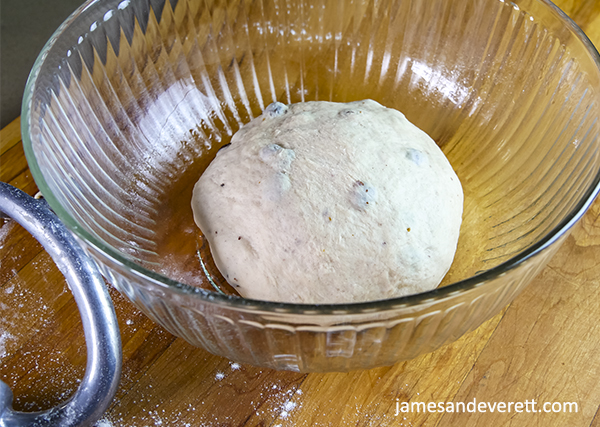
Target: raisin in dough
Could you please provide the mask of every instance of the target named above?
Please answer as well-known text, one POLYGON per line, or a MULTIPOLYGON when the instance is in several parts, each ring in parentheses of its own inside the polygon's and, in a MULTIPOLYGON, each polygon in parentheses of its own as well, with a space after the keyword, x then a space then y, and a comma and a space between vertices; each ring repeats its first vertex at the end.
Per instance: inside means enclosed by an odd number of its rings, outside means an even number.
POLYGON ((262 115, 243 126, 217 155, 195 185, 192 202, 195 221, 208 240, 216 265, 228 282, 246 298, 297 303, 344 303, 384 299, 416 293, 435 288, 449 269, 456 249, 462 215, 463 197, 461 184, 444 154, 429 136, 412 124, 398 111, 386 108, 371 100, 349 103, 310 102, 287 105, 275 103, 266 108, 262 115))

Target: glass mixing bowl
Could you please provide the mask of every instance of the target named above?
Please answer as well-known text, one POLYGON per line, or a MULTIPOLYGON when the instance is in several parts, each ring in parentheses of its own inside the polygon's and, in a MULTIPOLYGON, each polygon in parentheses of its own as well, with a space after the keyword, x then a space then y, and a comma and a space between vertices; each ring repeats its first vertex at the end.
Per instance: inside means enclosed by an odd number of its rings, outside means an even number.
POLYGON ((598 193, 600 176, 599 105, 599 54, 578 27, 549 1, 457 0, 308 1, 304 0, 102 0, 86 2, 55 32, 35 64, 25 92, 22 123, 26 154, 37 185, 56 213, 95 258, 105 278, 153 320, 194 345, 239 362, 292 371, 344 371, 392 364, 433 350, 478 327, 508 304, 544 266, 598 193), (402 298, 344 305, 298 305, 251 300, 224 293, 205 245, 194 224, 190 204, 192 186, 220 147, 228 143, 233 133, 276 100, 287 103, 315 100, 352 101, 367 98, 401 111, 439 144, 461 179, 465 192, 464 219, 454 264, 439 289, 402 298))

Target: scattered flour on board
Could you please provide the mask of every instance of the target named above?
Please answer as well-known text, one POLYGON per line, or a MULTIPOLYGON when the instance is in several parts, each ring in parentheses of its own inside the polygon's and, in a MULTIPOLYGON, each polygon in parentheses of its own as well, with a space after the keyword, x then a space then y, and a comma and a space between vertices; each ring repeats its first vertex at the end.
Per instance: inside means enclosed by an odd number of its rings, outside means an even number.
MULTIPOLYGON (((235 362, 230 362, 230 367, 232 371, 240 370, 241 369, 241 365, 235 362)), ((220 381, 225 378, 226 375, 222 372, 217 372, 215 376, 215 380, 220 381)))
POLYGON ((2 331, 0 334, 0 358, 6 356, 6 343, 10 340, 14 340, 15 336, 10 333, 6 331, 2 331))
MULTIPOLYGON (((143 403, 142 413, 132 417, 132 424, 126 422, 123 414, 115 413, 106 413, 93 427, 162 427, 166 426, 183 427, 220 427, 233 420, 227 416, 218 418, 203 411, 196 412, 197 405, 204 405, 204 401, 198 400, 188 404, 187 408, 177 412, 170 412, 160 408, 164 402, 153 399, 151 394, 132 403, 143 403), (192 413, 196 413, 194 421, 189 422, 186 418, 192 413)), ((257 416, 269 414, 266 419, 271 419, 277 423, 272 427, 283 427, 282 421, 287 420, 293 411, 302 407, 301 403, 295 402, 294 398, 303 394, 302 389, 287 389, 283 390, 277 385, 264 384, 265 390, 278 390, 274 392, 268 392, 270 403, 264 406, 271 408, 267 411, 256 411, 257 416)), ((217 371, 214 380, 221 381, 228 377, 225 372, 217 371)), ((243 369, 242 365, 230 361, 230 368, 234 371, 243 369)), ((132 415, 127 415, 128 419, 132 415)))
MULTIPOLYGON (((278 418, 285 419, 289 417, 291 412, 298 407, 298 408, 302 407, 292 400, 295 394, 302 395, 302 389, 291 389, 282 394, 288 398, 274 410, 278 412, 278 418)), ((276 389, 276 386, 273 386, 273 389, 276 389)))
POLYGON ((290 412, 296 407, 296 403, 289 400, 284 403, 282 407, 283 409, 280 414, 280 417, 284 419, 288 417, 290 412))
POLYGON ((5 244, 6 238, 15 226, 17 224, 16 221, 7 219, 4 219, 0 220, 0 249, 3 249, 5 244))

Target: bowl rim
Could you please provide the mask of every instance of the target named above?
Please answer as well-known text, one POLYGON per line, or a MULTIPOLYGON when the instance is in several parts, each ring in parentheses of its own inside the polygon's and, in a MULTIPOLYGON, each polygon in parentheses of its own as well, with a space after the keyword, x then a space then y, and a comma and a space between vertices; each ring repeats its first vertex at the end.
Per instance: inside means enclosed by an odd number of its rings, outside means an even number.
MULTIPOLYGON (((565 235, 573 225, 578 222, 592 204, 600 192, 600 169, 577 203, 561 222, 528 248, 493 268, 459 281, 426 292, 388 299, 350 303, 326 304, 302 304, 249 299, 207 290, 182 283, 150 270, 132 261, 112 247, 97 239, 85 230, 71 215, 66 212, 52 192, 37 162, 30 133, 31 115, 33 96, 40 71, 51 50, 66 28, 94 6, 100 7, 103 3, 128 4, 130 0, 117 1, 87 0, 62 23, 46 43, 34 63, 25 87, 21 113, 21 131, 25 155, 36 184, 44 197, 62 222, 79 238, 105 256, 127 268, 131 273, 150 281, 157 286, 183 296, 201 299, 203 303, 223 305, 233 309, 247 309, 269 312, 320 315, 347 315, 371 312, 376 308, 379 312, 417 306, 423 303, 427 304, 465 293, 509 272, 547 249, 565 235)), ((537 3, 548 8, 581 42, 596 65, 600 75, 600 54, 583 30, 564 12, 549 0, 515 0, 514 3, 527 2, 537 3)), ((496 0, 503 3, 507 0, 496 0)))

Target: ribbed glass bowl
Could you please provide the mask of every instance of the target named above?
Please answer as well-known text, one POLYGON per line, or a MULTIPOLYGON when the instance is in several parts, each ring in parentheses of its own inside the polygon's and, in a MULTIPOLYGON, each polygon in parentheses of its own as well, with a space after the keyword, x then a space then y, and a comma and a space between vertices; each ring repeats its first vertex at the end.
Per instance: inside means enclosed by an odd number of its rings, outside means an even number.
POLYGON ((93 256, 107 279, 151 318, 190 343, 239 362, 294 371, 342 371, 392 364, 433 350, 478 327, 508 304, 544 266, 599 191, 599 56, 578 27, 547 0, 383 0, 379 1, 317 0, 102 0, 87 2, 58 29, 37 60, 28 82, 23 107, 23 135, 27 157, 37 184, 53 209, 93 256), (194 224, 190 204, 192 186, 218 150, 241 127, 275 100, 288 103, 312 100, 353 101, 368 98, 401 111, 440 145, 462 181, 465 193, 464 218, 455 262, 440 288, 419 295, 367 303, 336 305, 297 305, 248 300, 214 291, 207 275, 219 280, 208 256, 201 263, 198 255, 207 252, 194 224))

